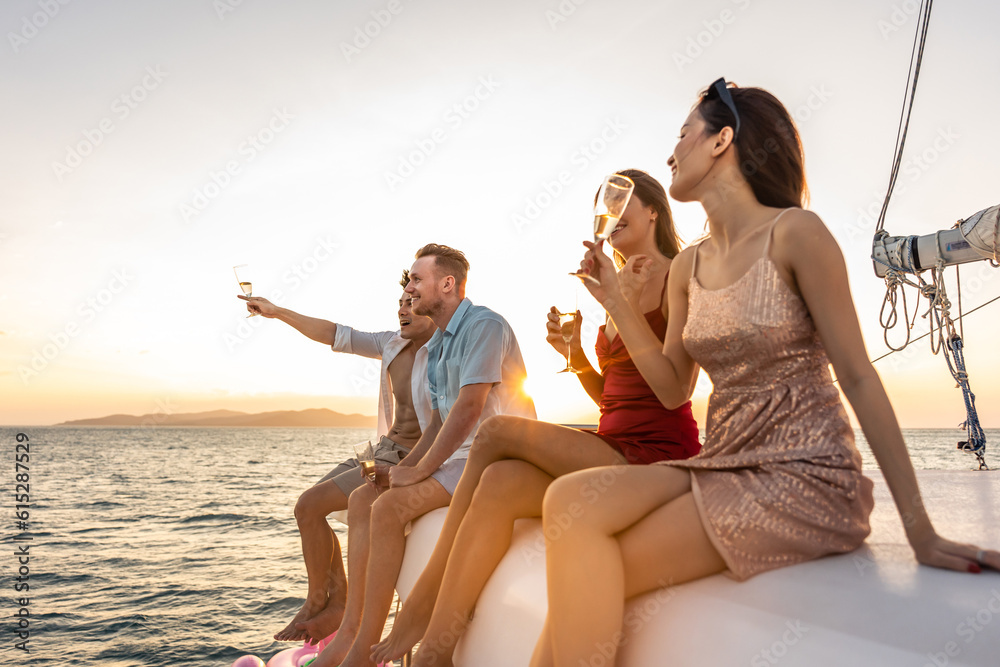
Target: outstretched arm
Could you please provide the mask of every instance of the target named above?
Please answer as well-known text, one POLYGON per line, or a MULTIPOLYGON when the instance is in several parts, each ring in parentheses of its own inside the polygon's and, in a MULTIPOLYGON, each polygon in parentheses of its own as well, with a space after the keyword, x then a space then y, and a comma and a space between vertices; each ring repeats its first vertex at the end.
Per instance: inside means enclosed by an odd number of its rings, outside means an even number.
POLYGON ((285 308, 276 306, 263 297, 247 297, 242 294, 237 297, 248 302, 247 308, 250 312, 259 314, 265 317, 278 319, 288 324, 307 337, 318 342, 330 345, 334 343, 337 329, 337 325, 330 321, 303 315, 285 308))
MULTIPOLYGON (((923 505, 915 473, 891 404, 879 377, 869 361, 850 291, 845 263, 839 247, 829 231, 815 214, 805 211, 791 211, 775 226, 772 256, 778 266, 788 269, 792 288, 799 291, 811 315, 843 391, 850 403, 883 474, 901 516, 908 539, 919 563, 963 571, 978 571, 977 547, 948 541, 937 535, 923 505)), ((986 551, 983 564, 1000 569, 1000 552, 986 551)))

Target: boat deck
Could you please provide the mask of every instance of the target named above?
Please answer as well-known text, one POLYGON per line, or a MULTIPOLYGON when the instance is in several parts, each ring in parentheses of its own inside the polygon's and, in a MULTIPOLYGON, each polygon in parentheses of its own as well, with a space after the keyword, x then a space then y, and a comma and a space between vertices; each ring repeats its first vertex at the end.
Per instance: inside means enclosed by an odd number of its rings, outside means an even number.
MULTIPOLYGON (((1000 573, 963 574, 917 565, 884 481, 877 471, 867 473, 875 483, 875 509, 871 518, 872 534, 860 550, 770 572, 740 583, 720 575, 639 596, 629 603, 618 665, 641 667, 664 664, 679 666, 779 665, 783 667, 836 665, 871 666, 1000 666, 1000 573)), ((527 665, 546 613, 544 543, 539 519, 518 521, 512 546, 482 593, 474 618, 456 651, 456 665, 495 666, 527 665)), ((1000 474, 987 472, 917 471, 922 493, 937 530, 949 538, 1000 549, 1000 474)), ((442 508, 414 522, 396 589, 404 601, 432 550, 446 513, 442 508)), ((594 667, 608 664, 596 646, 594 667)))

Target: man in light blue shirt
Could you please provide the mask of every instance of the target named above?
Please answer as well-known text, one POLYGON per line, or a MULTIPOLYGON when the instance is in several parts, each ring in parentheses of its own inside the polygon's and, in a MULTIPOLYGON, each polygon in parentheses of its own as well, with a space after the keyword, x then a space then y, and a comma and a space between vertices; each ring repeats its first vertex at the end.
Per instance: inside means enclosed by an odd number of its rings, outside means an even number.
POLYGON ((393 591, 403 557, 406 524, 432 510, 449 505, 479 424, 493 415, 506 414, 535 419, 533 401, 522 391, 526 372, 516 338, 505 319, 487 308, 473 305, 464 295, 469 264, 461 252, 446 246, 430 244, 418 250, 405 291, 410 297, 413 314, 430 317, 439 329, 428 343, 428 378, 431 395, 432 419, 409 454, 388 472, 389 488, 381 493, 371 485, 361 487, 350 496, 349 511, 351 561, 354 549, 367 549, 367 571, 363 574, 350 571, 352 585, 364 585, 363 611, 359 625, 349 606, 337 635, 316 660, 315 667, 349 664, 369 664, 372 645, 379 641, 390 608, 393 591))

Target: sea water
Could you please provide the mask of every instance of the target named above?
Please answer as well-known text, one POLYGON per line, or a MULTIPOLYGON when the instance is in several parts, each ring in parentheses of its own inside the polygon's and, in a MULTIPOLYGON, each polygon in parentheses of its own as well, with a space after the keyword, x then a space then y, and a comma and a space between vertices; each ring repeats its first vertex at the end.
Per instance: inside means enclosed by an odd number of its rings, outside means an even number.
MULTIPOLYGON (((299 494, 352 452, 351 444, 374 437, 368 429, 28 427, 0 429, 4 529, 0 561, 4 611, 0 616, 0 664, 122 665, 227 665, 246 652, 265 658, 297 644, 274 642, 270 637, 290 620, 303 601, 306 578, 292 509, 299 494), (15 494, 17 483, 27 483, 30 499, 26 526, 17 527, 15 494), (18 432, 28 437, 28 470, 15 471, 18 432), (17 609, 28 609, 27 628, 18 628, 17 609), (27 633, 26 653, 17 647, 19 630, 27 633), (27 547, 27 565, 22 565, 14 553, 27 547), (14 591, 19 578, 31 588, 14 591)), ((962 431, 905 431, 916 469, 971 469, 975 458, 954 450, 962 431)), ((875 464, 861 434, 858 442, 868 468, 875 464)), ((341 542, 346 544, 346 527, 332 521, 341 542)), ((988 443, 1000 443, 1000 431, 987 431, 988 443)), ((987 460, 1000 466, 1000 456, 993 457, 988 444, 987 460)))

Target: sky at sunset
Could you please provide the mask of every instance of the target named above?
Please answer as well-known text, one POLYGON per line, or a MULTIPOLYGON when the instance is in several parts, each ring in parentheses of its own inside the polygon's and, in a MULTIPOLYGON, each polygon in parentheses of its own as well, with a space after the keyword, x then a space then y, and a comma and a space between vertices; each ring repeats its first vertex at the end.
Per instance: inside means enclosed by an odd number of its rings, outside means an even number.
MULTIPOLYGON (((327 409, 375 415, 378 363, 333 353, 277 321, 245 317, 232 267, 246 263, 257 294, 296 311, 370 330, 394 329, 399 274, 425 242, 462 248, 472 264, 467 296, 507 317, 519 339, 540 419, 593 422, 597 411, 544 339, 545 313, 550 305, 584 310, 586 340, 594 341, 602 312, 570 276, 590 235, 592 196, 606 173, 638 167, 669 184, 668 156, 697 93, 718 77, 770 90, 792 110, 802 134, 813 209, 825 220, 843 249, 870 357, 886 352, 878 317, 885 289, 868 259, 876 217, 886 187, 916 22, 917 1, 855 0, 822 3, 778 0, 657 1, 557 0, 475 3, 452 0, 380 0, 353 2, 233 0, 124 1, 10 0, 0 4, 0 70, 4 84, 0 162, 0 425, 33 425, 119 413, 327 409)), ((997 133, 1000 3, 958 0, 935 6, 903 165, 886 226, 892 234, 928 234, 1000 201, 997 133)), ((951 427, 965 420, 961 394, 926 340, 876 364, 904 427, 951 427)), ((984 426, 1000 427, 1000 357, 993 347, 1000 318, 1000 302, 968 317, 965 324, 967 363, 984 426)), ((963 305, 966 311, 1000 294, 998 271, 982 261, 961 268, 963 305)), ((686 242, 701 236, 706 219, 698 204, 673 204, 678 227, 686 242)), ((711 385, 704 376, 694 397, 702 410, 711 385)))

